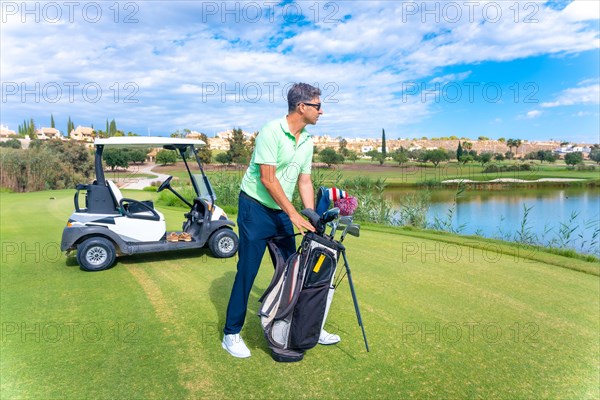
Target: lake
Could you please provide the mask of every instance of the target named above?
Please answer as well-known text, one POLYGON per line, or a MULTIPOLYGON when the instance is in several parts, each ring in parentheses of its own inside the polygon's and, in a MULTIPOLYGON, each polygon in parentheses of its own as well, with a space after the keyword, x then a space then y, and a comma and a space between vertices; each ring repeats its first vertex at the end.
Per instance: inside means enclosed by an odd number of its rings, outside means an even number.
MULTIPOLYGON (((545 188, 525 189, 519 188, 498 190, 464 190, 457 199, 452 218, 452 227, 464 234, 478 234, 482 236, 512 240, 521 229, 525 214, 525 206, 528 210, 526 231, 535 236, 536 242, 546 245, 550 243, 555 246, 572 248, 580 252, 600 255, 600 188, 545 188)), ((427 214, 428 224, 435 224, 436 218, 446 222, 449 209, 453 209, 456 190, 434 189, 431 192, 431 204, 427 214)), ((394 189, 386 189, 386 198, 392 202, 395 208, 399 209, 402 198, 418 190, 394 189)))

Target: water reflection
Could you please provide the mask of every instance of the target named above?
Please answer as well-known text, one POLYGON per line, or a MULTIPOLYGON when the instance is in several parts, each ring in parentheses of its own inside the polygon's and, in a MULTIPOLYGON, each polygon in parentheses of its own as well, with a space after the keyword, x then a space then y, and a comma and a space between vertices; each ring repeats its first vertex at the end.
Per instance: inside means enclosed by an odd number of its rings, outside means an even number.
MULTIPOLYGON (((565 241, 567 231, 573 228, 568 245, 577 250, 600 254, 600 246, 589 247, 593 239, 594 231, 600 229, 600 188, 547 188, 543 189, 486 190, 482 191, 466 190, 457 198, 451 225, 455 228, 464 226, 461 232, 467 234, 479 234, 483 236, 513 239, 516 233, 521 230, 525 215, 525 209, 528 209, 527 226, 530 233, 536 235, 539 241, 545 244, 554 241, 556 245, 565 241), (566 229, 567 224, 570 229, 566 229)), ((454 207, 456 190, 431 190, 431 205, 427 215, 427 221, 432 225, 436 219, 447 220, 448 210, 454 207)), ((389 189, 385 196, 399 209, 401 200, 407 195, 416 193, 416 190, 389 189)))

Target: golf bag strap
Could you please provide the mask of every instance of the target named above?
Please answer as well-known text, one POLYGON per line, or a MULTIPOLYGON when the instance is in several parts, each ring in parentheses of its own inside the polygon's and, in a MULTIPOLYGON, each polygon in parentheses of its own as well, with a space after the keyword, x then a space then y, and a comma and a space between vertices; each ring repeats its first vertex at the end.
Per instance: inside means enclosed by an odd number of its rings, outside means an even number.
POLYGON ((259 300, 262 303, 264 299, 271 291, 280 279, 285 270, 286 263, 281 252, 276 243, 276 239, 272 238, 267 241, 268 248, 274 265, 275 272, 271 281, 269 285, 259 300))
POLYGON ((268 243, 273 242, 275 242, 292 237, 294 237, 300 235, 300 233, 293 233, 295 234, 284 235, 280 235, 272 237, 268 240, 268 243))

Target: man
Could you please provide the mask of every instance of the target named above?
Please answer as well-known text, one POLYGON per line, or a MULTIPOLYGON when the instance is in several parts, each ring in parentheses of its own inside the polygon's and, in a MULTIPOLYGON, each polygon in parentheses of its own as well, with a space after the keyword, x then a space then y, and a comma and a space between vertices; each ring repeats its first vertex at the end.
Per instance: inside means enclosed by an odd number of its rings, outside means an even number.
MULTIPOLYGON (((285 237, 277 242, 285 259, 296 251, 293 225, 303 234, 306 230, 314 231, 312 225, 300 215, 291 202, 296 184, 304 207, 314 209, 314 192, 310 176, 313 151, 313 141, 305 129, 306 124, 315 125, 322 113, 319 89, 304 83, 297 83, 292 86, 288 93, 288 115, 265 125, 256 138, 254 151, 248 168, 241 184, 238 213, 239 241, 237 271, 228 306, 222 347, 235 357, 245 358, 251 355, 240 334, 245 318, 249 295, 267 246, 267 240, 274 237, 285 237)), ((331 335, 323 330, 321 334, 323 344, 335 344, 341 339, 336 335, 331 335)))

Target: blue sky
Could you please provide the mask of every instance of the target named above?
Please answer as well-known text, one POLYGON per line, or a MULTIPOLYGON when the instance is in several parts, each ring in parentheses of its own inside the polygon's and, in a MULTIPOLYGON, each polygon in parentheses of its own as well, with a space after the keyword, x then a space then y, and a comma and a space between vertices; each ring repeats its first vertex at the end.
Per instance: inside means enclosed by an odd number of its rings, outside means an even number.
POLYGON ((598 1, 403 1, 235 1, 173 2, 151 1, 91 2, 3 2, 0 44, 2 95, 0 122, 14 131, 24 119, 34 118, 37 126, 49 126, 51 113, 63 134, 69 115, 76 124, 104 129, 106 119, 115 119, 120 130, 163 136, 185 128, 213 134, 236 126, 251 132, 286 113, 285 91, 291 82, 304 81, 321 87, 324 115, 310 131, 317 135, 378 138, 385 127, 388 138, 457 136, 475 139, 479 136, 600 143, 599 16, 598 1))

